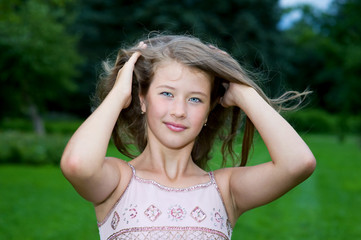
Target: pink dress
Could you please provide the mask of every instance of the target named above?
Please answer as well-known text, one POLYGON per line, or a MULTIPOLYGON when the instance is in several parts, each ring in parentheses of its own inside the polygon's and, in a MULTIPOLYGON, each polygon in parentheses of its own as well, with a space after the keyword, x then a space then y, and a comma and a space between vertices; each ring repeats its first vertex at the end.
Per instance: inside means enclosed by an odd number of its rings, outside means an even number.
POLYGON ((164 186, 152 180, 144 179, 137 176, 134 167, 129 164, 133 171, 133 175, 125 191, 103 222, 98 223, 99 231, 101 240, 140 239, 146 239, 150 240, 157 239, 196 239, 201 240, 231 239, 232 230, 223 201, 214 177, 213 172, 209 172, 210 180, 209 182, 185 188, 174 188, 164 186))

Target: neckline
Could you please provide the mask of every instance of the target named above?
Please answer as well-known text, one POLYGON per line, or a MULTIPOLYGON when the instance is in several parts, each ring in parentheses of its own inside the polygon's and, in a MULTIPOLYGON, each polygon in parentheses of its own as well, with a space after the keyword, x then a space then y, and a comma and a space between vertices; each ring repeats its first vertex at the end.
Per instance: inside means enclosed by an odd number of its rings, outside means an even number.
POLYGON ((134 167, 134 166, 129 163, 127 164, 131 167, 133 175, 133 178, 139 182, 149 184, 151 184, 163 190, 177 192, 186 192, 196 190, 201 188, 205 188, 213 184, 214 180, 214 176, 212 171, 210 172, 208 172, 209 178, 210 178, 208 182, 204 183, 197 184, 186 187, 174 187, 166 186, 156 181, 151 179, 147 179, 140 177, 136 175, 136 171, 134 167))

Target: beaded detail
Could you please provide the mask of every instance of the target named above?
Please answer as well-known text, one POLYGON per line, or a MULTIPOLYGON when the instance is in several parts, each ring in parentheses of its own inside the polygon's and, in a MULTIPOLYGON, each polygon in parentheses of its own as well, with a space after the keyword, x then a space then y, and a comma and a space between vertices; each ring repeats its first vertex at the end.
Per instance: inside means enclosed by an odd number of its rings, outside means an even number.
POLYGON ((112 229, 113 229, 115 230, 119 222, 119 216, 117 212, 115 211, 113 215, 112 222, 111 220, 111 225, 112 229))
POLYGON ((196 209, 195 207, 191 213, 192 218, 196 220, 198 222, 202 222, 206 217, 206 215, 197 205, 196 209))
POLYGON ((150 206, 146 209, 144 213, 149 219, 149 220, 154 221, 158 218, 161 213, 161 211, 156 206, 152 205, 150 206))
POLYGON ((145 179, 139 177, 135 175, 134 174, 135 179, 140 182, 148 184, 152 184, 156 186, 160 189, 165 191, 180 192, 185 192, 192 191, 196 190, 200 188, 205 188, 211 185, 212 183, 212 181, 206 182, 208 183, 199 184, 190 187, 180 188, 168 187, 161 184, 153 180, 145 179))
POLYGON ((168 212, 168 218, 172 221, 180 221, 184 219, 186 215, 187 211, 179 205, 176 205, 169 207, 168 212))

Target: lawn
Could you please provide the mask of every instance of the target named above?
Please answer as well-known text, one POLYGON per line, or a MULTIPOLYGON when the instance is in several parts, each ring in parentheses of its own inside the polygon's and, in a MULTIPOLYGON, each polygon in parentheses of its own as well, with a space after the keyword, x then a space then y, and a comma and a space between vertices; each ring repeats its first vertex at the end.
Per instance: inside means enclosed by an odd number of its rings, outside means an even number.
MULTIPOLYGON (((312 177, 280 199, 270 204, 248 212, 241 217, 234 230, 233 239, 309 239, 361 239, 361 216, 360 212, 361 200, 361 151, 360 138, 348 136, 344 143, 339 143, 336 137, 325 135, 304 135, 305 139, 313 151, 318 161, 316 170, 312 177)), ((92 205, 81 198, 63 177, 58 167, 52 166, 44 166, 40 167, 17 165, 0 165, 0 239, 99 239, 94 212, 92 205)), ((268 157, 265 147, 257 138, 254 152, 250 164, 255 164, 260 161, 265 161, 268 157)), ((212 169, 217 168, 218 162, 213 161, 210 165, 212 169)), ((115 155, 115 148, 109 148, 110 155, 115 155)))

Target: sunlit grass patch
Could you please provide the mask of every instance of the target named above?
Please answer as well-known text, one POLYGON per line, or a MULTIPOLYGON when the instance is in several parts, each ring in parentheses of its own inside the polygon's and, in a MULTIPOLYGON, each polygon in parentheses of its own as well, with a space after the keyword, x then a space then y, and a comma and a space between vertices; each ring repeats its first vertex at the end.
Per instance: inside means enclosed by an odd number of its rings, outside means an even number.
MULTIPOLYGON (((347 136, 344 143, 340 143, 337 137, 329 135, 305 135, 305 140, 309 145, 317 158, 317 169, 310 178, 281 198, 270 204, 250 211, 241 216, 234 230, 233 239, 309 239, 331 239, 335 240, 352 239, 361 239, 361 216, 358 212, 361 205, 361 157, 360 138, 352 136, 347 136)), ((0 239, 99 239, 94 210, 91 204, 80 197, 62 175, 58 166, 0 165, 0 239)), ((254 152, 250 158, 250 165, 270 160, 265 147, 260 138, 256 137, 254 152)), ((120 156, 112 145, 107 153, 111 156, 120 156)), ((212 160, 213 168, 217 168, 220 160, 212 160)), ((214 154, 216 159, 218 155, 214 154)))

